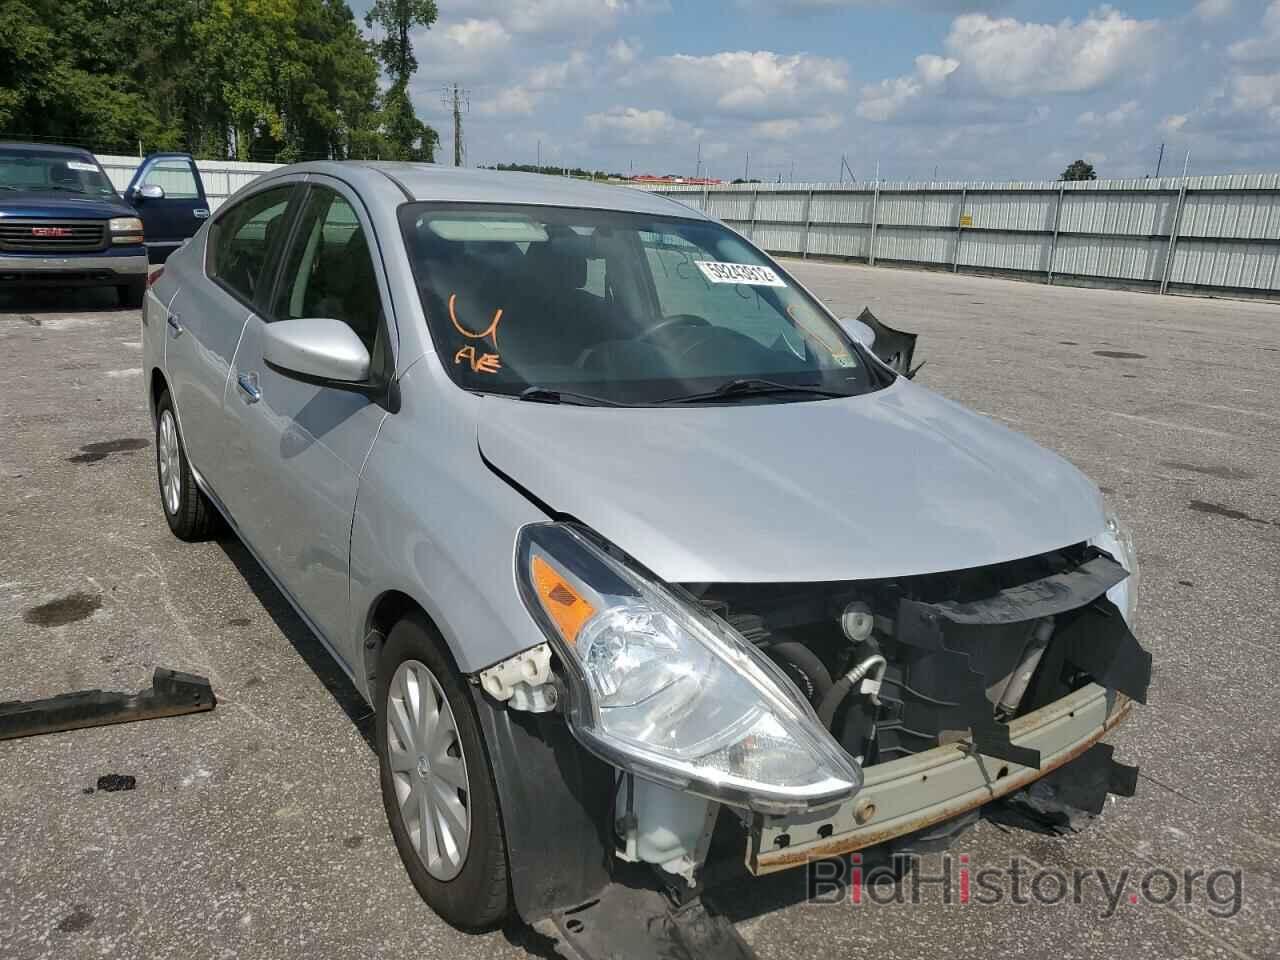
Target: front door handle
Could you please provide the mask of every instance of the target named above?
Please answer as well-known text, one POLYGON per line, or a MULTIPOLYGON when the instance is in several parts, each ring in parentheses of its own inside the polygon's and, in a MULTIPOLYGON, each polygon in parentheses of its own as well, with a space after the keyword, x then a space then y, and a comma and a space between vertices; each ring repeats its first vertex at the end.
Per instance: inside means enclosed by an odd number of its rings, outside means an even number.
POLYGON ((261 390, 258 384, 258 375, 254 372, 239 373, 237 380, 239 388, 245 396, 247 402, 251 404, 256 403, 262 398, 261 390))
POLYGON ((172 332, 172 336, 177 337, 183 333, 184 329, 180 321, 180 315, 171 313, 167 316, 167 323, 172 332))

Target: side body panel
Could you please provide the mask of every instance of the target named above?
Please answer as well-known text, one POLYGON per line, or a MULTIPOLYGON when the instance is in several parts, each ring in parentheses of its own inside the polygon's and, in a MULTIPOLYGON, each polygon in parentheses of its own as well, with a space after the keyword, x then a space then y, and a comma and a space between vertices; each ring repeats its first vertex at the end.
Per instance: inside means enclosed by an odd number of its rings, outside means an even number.
POLYGON ((484 465, 476 446, 476 419, 483 401, 454 387, 432 353, 413 366, 401 382, 402 405, 398 414, 387 416, 364 470, 352 532, 352 635, 363 639, 376 601, 389 590, 401 591, 420 603, 442 632, 462 673, 471 673, 545 640, 519 599, 514 580, 514 545, 519 528, 547 517, 484 465))

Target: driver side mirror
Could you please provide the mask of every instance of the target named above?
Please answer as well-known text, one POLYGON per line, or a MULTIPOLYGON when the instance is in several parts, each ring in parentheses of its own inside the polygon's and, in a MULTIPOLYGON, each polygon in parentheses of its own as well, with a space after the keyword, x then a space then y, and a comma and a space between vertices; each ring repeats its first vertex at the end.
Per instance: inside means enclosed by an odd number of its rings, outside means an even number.
POLYGON ((339 320, 327 318, 299 318, 266 324, 263 348, 264 359, 268 365, 291 378, 324 386, 353 389, 365 387, 370 376, 371 357, 368 350, 350 326, 339 320))
POLYGON ((164 199, 165 193, 164 188, 157 184, 144 184, 135 190, 135 199, 144 200, 159 200, 164 199))
POLYGON ((849 318, 841 318, 838 322, 848 335, 863 346, 869 349, 873 348, 876 340, 876 332, 871 326, 859 319, 849 318))

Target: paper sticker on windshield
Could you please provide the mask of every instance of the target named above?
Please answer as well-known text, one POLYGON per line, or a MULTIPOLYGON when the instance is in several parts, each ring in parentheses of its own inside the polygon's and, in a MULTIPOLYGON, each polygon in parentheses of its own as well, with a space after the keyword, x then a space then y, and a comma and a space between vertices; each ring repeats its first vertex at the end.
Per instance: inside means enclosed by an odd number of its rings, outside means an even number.
POLYGON ((96 165, 92 163, 81 161, 70 160, 65 162, 65 166, 71 170, 96 173, 98 169, 96 165))
POLYGON ((709 282, 720 284, 740 284, 775 287, 786 287, 786 283, 778 277, 772 269, 766 266, 704 261, 695 261, 696 265, 709 282))

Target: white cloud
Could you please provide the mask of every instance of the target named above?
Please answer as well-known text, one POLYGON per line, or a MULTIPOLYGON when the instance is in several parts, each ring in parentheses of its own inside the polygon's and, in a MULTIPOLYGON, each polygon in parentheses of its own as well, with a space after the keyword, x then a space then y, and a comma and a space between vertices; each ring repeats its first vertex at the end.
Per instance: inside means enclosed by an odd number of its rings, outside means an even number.
POLYGON ((862 88, 856 110, 860 117, 875 121, 882 121, 890 119, 899 113, 909 102, 922 95, 940 88, 959 67, 959 61, 930 54, 917 56, 915 63, 915 72, 909 75, 883 80, 876 84, 867 85, 862 88))
POLYGON ((733 51, 704 56, 680 54, 658 58, 649 65, 643 79, 672 86, 685 101, 702 105, 724 114, 768 118, 788 114, 798 101, 804 101, 810 113, 814 99, 847 90, 847 66, 843 61, 806 54, 784 55, 769 51, 733 51))
POLYGON ((1077 119, 1077 125, 1088 128, 1100 128, 1119 129, 1129 124, 1133 119, 1139 107, 1138 101, 1130 100, 1109 111, 1087 111, 1079 115, 1077 119))
POLYGON ((701 130, 661 109, 644 110, 636 107, 616 106, 605 112, 590 114, 585 117, 585 127, 599 139, 606 142, 617 142, 633 145, 650 145, 660 143, 667 143, 701 134, 701 130))
POLYGON ((1257 63, 1280 59, 1280 0, 1275 0, 1268 7, 1263 16, 1260 34, 1231 44, 1228 50, 1230 59, 1238 63, 1257 63))
POLYGON ((1273 121, 1280 119, 1280 72, 1262 75, 1254 74, 1237 75, 1231 79, 1231 104, 1234 109, 1241 112, 1266 111, 1273 121))
POLYGON ((457 0, 450 6, 460 13, 496 19, 510 32, 520 34, 538 34, 561 33, 574 34, 591 33, 611 28, 622 16, 634 13, 652 12, 653 4, 636 0, 457 0))
POLYGON ((1163 131, 1169 134, 1177 134, 1185 127, 1190 117, 1186 114, 1175 114, 1167 116, 1161 123, 1160 127, 1163 131))
POLYGON ((446 40, 470 55, 481 55, 495 52, 506 47, 510 40, 510 34, 498 20, 469 18, 458 23, 448 25, 442 32, 446 40))
POLYGON ((1148 59, 1157 22, 1132 19, 1111 8, 1103 7, 1076 23, 1067 18, 1055 24, 1022 22, 1012 18, 993 18, 984 14, 969 14, 955 18, 945 43, 949 52, 965 66, 990 95, 1009 98, 1041 94, 1086 92, 1103 86, 1124 71, 1130 71, 1148 59))
POLYGON ((497 94, 478 103, 476 108, 479 113, 486 116, 503 115, 528 115, 532 114, 540 98, 539 94, 521 86, 515 86, 500 90, 497 94))
POLYGON ((837 113, 825 113, 816 116, 795 118, 786 118, 763 121, 752 124, 748 132, 753 139, 759 139, 777 141, 788 141, 798 136, 810 133, 825 133, 839 128, 843 123, 843 118, 837 113))
POLYGON ((629 41, 624 38, 619 38, 616 42, 610 45, 607 52, 610 61, 622 65, 632 64, 639 54, 642 45, 637 41, 629 41))
POLYGON ((919 10, 942 13, 954 13, 1004 5, 990 0, 941 0, 867 0, 781 0, 780 4, 775 0, 748 0, 747 6, 778 6, 785 12, 816 12, 833 11, 856 8, 899 6, 907 6, 919 10))
POLYGON ((1232 0, 1199 0, 1194 9, 1195 15, 1204 20, 1216 20, 1227 16, 1233 12, 1234 5, 1232 0))

